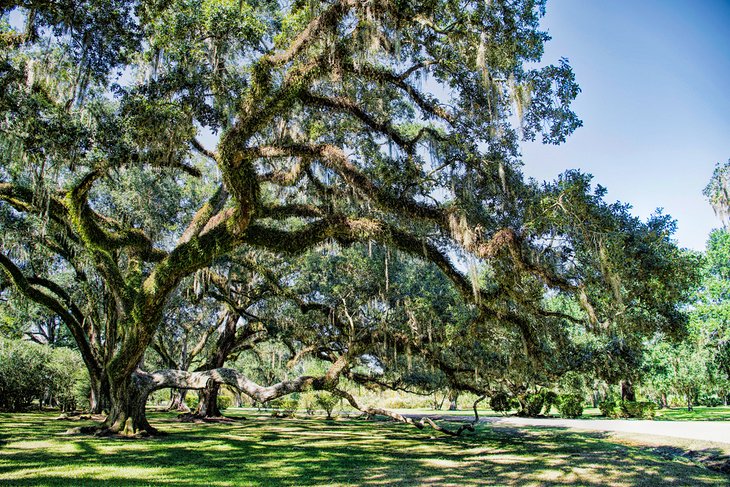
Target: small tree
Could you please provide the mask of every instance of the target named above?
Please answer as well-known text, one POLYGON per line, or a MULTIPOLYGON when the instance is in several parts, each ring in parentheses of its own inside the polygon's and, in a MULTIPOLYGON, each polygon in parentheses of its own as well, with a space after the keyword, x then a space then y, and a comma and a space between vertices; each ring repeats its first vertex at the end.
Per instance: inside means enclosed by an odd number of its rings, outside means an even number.
POLYGON ((332 413, 339 401, 339 398, 327 392, 321 392, 317 394, 316 401, 319 406, 326 412, 327 416, 327 420, 333 420, 332 413))

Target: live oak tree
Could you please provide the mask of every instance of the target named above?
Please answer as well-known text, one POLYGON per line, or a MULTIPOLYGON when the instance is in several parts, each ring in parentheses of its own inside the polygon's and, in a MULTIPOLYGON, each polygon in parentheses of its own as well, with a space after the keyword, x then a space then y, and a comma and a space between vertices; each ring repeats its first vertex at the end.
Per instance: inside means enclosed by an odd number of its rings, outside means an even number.
POLYGON ((1 11, 24 19, 24 28, 2 27, 0 69, 0 195, 3 233, 14 236, 0 254, 4 282, 59 316, 74 337, 97 392, 109 406, 104 431, 154 432, 145 417, 144 403, 150 391, 167 387, 203 389, 210 381, 229 384, 261 402, 307 388, 334 390, 357 350, 344 348, 324 376, 300 376, 264 387, 229 369, 194 372, 167 370, 150 373, 140 367, 143 355, 155 338, 170 297, 182 280, 240 248, 266 250, 283 260, 333 241, 343 245, 372 241, 435 265, 469 307, 461 339, 482 344, 463 356, 457 340, 432 361, 466 388, 465 371, 519 343, 519 361, 505 363, 503 371, 545 359, 565 336, 551 324, 564 319, 594 333, 680 328, 685 321, 675 304, 684 297, 685 283, 667 219, 655 218, 644 224, 630 216, 626 207, 603 203, 603 190, 592 191, 589 177, 573 172, 546 186, 524 180, 518 168, 518 140, 540 138, 546 143, 560 143, 581 124, 569 107, 579 90, 567 61, 537 68, 548 36, 538 28, 545 1, 410 1, 243 2, 224 0, 115 2, 10 0, 0 3, 1 11), (38 268, 17 247, 34 247, 44 261, 75 273, 73 285, 60 286, 49 266, 38 268), (544 305, 545 292, 568 295, 581 306, 578 316, 556 312, 544 305), (456 262, 459 256, 476 259, 490 271, 484 283, 464 273, 456 262), (508 346, 492 337, 496 327, 513 338, 508 346), (126 187, 125 198, 112 197, 126 187), (468 365, 452 365, 461 356, 468 365))

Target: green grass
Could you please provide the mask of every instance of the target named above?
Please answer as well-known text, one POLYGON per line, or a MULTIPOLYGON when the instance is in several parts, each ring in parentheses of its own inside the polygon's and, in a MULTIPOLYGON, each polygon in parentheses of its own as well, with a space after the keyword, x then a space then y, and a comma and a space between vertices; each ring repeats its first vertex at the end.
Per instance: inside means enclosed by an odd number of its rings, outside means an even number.
POLYGON ((730 421, 730 406, 726 407, 699 407, 694 407, 693 411, 689 411, 685 408, 677 408, 661 410, 657 410, 656 420, 679 421, 730 421))
POLYGON ((124 486, 135 485, 228 486, 251 485, 493 485, 730 485, 730 477, 700 467, 688 461, 666 460, 644 449, 607 440, 601 434, 588 434, 556 429, 517 429, 480 425, 477 433, 461 438, 434 436, 431 430, 420 431, 408 425, 350 419, 327 422, 321 418, 275 419, 253 412, 232 410, 232 416, 245 414, 248 419, 229 423, 192 424, 176 422, 173 414, 151 413, 151 422, 169 434, 161 438, 129 439, 62 435, 67 428, 90 422, 55 421, 53 413, 0 414, 0 485, 107 485, 124 486))

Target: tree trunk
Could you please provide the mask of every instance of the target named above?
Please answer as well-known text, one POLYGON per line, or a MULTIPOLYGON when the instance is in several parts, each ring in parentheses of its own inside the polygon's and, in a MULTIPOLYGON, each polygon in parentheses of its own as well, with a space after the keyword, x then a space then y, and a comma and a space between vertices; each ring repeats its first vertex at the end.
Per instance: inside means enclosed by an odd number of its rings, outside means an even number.
POLYGON ((219 384, 211 381, 206 387, 206 388, 200 391, 200 400, 195 415, 201 417, 221 417, 222 415, 218 407, 217 401, 219 390, 219 384))
POLYGON ((449 394, 449 411, 454 411, 458 409, 457 401, 458 399, 458 392, 454 391, 450 391, 449 394))
POLYGON ((91 386, 90 389, 89 405, 90 413, 95 414, 100 414, 105 411, 109 411, 111 402, 110 395, 109 381, 105 378, 96 378, 90 377, 91 386))
POLYGON ((233 391, 234 397, 234 402, 233 400, 234 407, 239 408, 243 407, 243 400, 240 391, 234 389, 233 391))
POLYGON ((630 380, 622 380, 621 383, 621 393, 622 401, 626 401, 635 402, 636 400, 635 392, 632 384, 630 380))
POLYGON ((102 426, 101 434, 145 435, 150 434, 156 434, 157 430, 150 425, 146 418, 145 407, 149 391, 137 385, 130 376, 110 381, 111 397, 111 405, 108 416, 102 426))
POLYGON ((661 396, 661 408, 664 409, 668 408, 668 403, 666 393, 662 393, 661 396))
POLYGON ((185 401, 186 396, 188 391, 187 389, 183 389, 171 388, 171 396, 170 403, 167 409, 168 411, 189 412, 190 410, 185 401))

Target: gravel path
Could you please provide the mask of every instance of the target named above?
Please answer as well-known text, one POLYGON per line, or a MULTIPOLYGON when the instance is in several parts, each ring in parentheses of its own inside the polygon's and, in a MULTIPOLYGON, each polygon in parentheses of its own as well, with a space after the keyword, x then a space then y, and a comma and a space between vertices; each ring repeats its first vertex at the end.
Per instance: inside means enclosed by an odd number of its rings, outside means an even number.
POLYGON ((730 444, 730 421, 713 421, 709 422, 691 421, 662 421, 640 420, 591 420, 569 419, 524 418, 514 417, 482 417, 481 421, 500 425, 521 426, 535 426, 572 428, 593 431, 620 432, 661 436, 725 443, 730 444))

